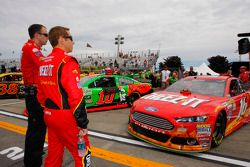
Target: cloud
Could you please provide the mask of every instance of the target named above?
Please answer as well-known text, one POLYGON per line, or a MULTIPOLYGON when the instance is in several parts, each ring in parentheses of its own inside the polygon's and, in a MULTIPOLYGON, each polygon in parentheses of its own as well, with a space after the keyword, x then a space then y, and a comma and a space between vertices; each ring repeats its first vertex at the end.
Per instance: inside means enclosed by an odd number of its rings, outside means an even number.
MULTIPOLYGON (((74 54, 86 52, 86 43, 90 43, 93 47, 93 50, 105 51, 113 54, 116 50, 114 43, 114 38, 119 34, 125 37, 124 43, 122 50, 134 50, 161 49, 161 56, 165 57, 174 54, 179 56, 186 61, 205 60, 209 57, 219 54, 226 56, 231 60, 238 56, 234 53, 237 48, 237 33, 244 32, 249 32, 250 16, 249 5, 250 7, 250 1, 244 0, 240 1, 236 0, 226 0, 228 1, 212 0, 203 1, 197 0, 178 0, 159 0, 155 1, 151 0, 107 0, 103 1, 95 0, 76 0, 72 1, 60 0, 48 1, 26 0, 22 1, 15 0, 1 2, 0 21, 1 41, 0 52, 3 53, 2 57, 13 56, 19 57, 21 48, 24 43, 28 38, 27 29, 30 24, 39 23, 46 25, 49 29, 54 26, 59 25, 65 26, 70 28, 75 41, 75 49, 74 54), (11 55, 14 49, 16 55, 11 55)), ((51 49, 49 43, 46 47, 47 51, 51 49)))

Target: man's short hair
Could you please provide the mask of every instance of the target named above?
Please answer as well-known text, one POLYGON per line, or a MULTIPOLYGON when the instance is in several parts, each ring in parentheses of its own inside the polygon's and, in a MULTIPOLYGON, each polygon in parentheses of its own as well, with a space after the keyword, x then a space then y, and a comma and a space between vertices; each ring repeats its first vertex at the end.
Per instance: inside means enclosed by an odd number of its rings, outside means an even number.
POLYGON ((245 66, 241 66, 240 69, 247 69, 247 67, 245 66))
POLYGON ((56 26, 56 27, 51 28, 49 32, 49 40, 53 48, 54 47, 58 44, 59 37, 62 36, 66 36, 64 37, 68 36, 67 30, 68 32, 69 30, 69 28, 60 26, 56 26))
POLYGON ((29 26, 28 31, 30 38, 31 39, 35 38, 34 37, 34 34, 40 32, 42 28, 42 27, 46 27, 40 24, 33 24, 29 26))

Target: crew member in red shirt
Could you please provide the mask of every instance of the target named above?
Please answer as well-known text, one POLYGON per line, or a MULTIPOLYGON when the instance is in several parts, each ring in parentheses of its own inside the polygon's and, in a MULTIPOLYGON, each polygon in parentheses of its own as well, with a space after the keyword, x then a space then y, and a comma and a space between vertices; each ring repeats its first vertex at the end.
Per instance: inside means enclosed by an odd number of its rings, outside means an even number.
POLYGON ((246 66, 241 66, 240 68, 240 72, 239 79, 241 79, 243 83, 248 83, 249 81, 249 72, 247 70, 246 66))
POLYGON ((73 57, 66 54, 72 52, 74 43, 72 37, 68 28, 59 26, 55 26, 49 32, 49 40, 53 48, 53 50, 40 64, 38 91, 38 99, 44 106, 44 116, 45 122, 48 128, 48 155, 45 160, 45 167, 58 167, 62 165, 64 149, 65 146, 72 155, 75 161, 75 167, 90 166, 90 146, 88 140, 88 132, 87 128, 88 120, 83 95, 83 90, 80 84, 80 71, 78 61, 73 57), (85 156, 78 155, 78 148, 77 144, 79 136, 84 138, 86 146, 86 152, 85 156))
POLYGON ((22 75, 23 77, 25 89, 25 99, 26 109, 28 113, 28 124, 25 141, 24 159, 24 163, 25 167, 40 167, 42 164, 43 147, 45 139, 46 130, 46 126, 44 122, 43 115, 43 109, 37 99, 37 85, 38 81, 39 61, 43 56, 40 50, 42 46, 46 44, 48 40, 48 36, 46 27, 40 24, 32 24, 28 29, 28 31, 30 38, 24 45, 22 49, 21 64, 22 75))

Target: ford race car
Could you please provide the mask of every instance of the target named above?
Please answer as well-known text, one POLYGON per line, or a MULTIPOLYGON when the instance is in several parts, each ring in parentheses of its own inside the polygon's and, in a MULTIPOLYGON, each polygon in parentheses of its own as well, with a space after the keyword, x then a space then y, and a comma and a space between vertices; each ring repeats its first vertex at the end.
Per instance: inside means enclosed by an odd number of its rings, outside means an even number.
POLYGON ((195 152, 207 151, 212 147, 220 145, 224 137, 227 136, 245 124, 249 122, 249 117, 250 97, 249 92, 244 91, 241 86, 239 79, 234 77, 218 76, 219 77, 205 76, 192 76, 180 80, 163 91, 155 92, 142 97, 132 105, 130 112, 128 127, 128 132, 132 135, 145 141, 160 147, 174 151, 195 152))
POLYGON ((88 75, 90 76, 85 76, 81 78, 80 82, 83 88, 84 92, 84 96, 87 109, 87 112, 102 110, 106 110, 110 109, 126 107, 131 106, 134 101, 138 99, 142 96, 153 92, 151 85, 147 83, 142 83, 131 78, 123 76, 117 75, 88 75))
POLYGON ((23 96, 23 92, 21 88, 23 86, 22 73, 3 73, 1 74, 0 75, 0 98, 14 98, 23 96))

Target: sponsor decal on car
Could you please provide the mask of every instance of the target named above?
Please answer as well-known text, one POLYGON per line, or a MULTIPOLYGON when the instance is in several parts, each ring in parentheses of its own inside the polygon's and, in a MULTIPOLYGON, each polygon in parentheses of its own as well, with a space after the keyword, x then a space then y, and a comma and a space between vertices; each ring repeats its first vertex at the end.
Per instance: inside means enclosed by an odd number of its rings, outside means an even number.
POLYGON ((185 96, 174 95, 170 94, 162 94, 152 93, 152 94, 142 97, 144 99, 154 100, 167 102, 175 104, 179 104, 183 106, 189 106, 193 108, 195 108, 199 105, 205 102, 211 101, 210 100, 195 98, 189 98, 185 96))
POLYGON ((200 137, 199 139, 198 137, 199 144, 204 148, 209 148, 210 146, 210 137, 200 137))
POLYGON ((119 92, 120 102, 126 101, 126 93, 125 89, 121 88, 119 88, 119 92))
POLYGON ((198 140, 200 144, 203 148, 209 148, 210 146, 211 141, 210 143, 210 137, 209 136, 207 137, 202 137, 198 138, 198 140))
POLYGON ((149 130, 160 133, 164 134, 166 133, 162 130, 152 127, 147 126, 138 122, 135 122, 135 124, 145 129, 149 130))
POLYGON ((197 131, 197 136, 210 136, 211 134, 211 125, 209 124, 198 124, 196 125, 197 131))
POLYGON ((88 89, 84 89, 84 96, 91 95, 92 95, 92 90, 88 89))

